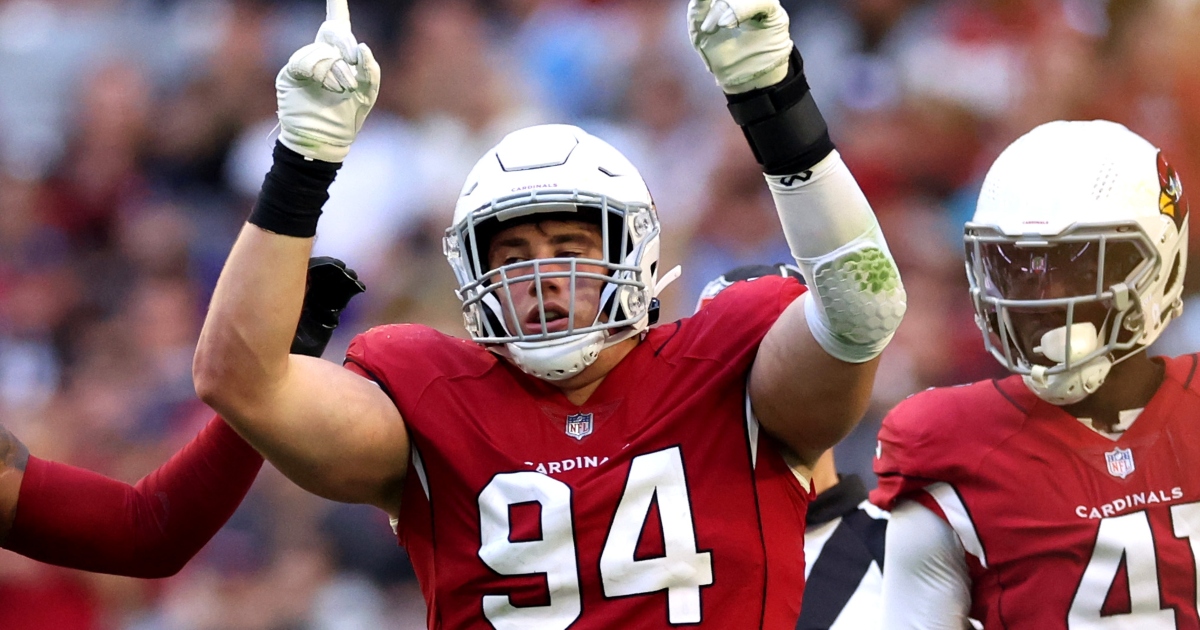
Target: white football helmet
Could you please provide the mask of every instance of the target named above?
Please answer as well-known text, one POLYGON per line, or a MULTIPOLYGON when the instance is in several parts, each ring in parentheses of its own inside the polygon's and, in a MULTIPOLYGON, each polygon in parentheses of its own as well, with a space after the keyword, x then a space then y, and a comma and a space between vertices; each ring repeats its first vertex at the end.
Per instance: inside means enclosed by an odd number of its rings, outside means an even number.
POLYGON ((465 324, 473 339, 507 358, 527 373, 546 380, 562 380, 578 373, 595 361, 602 349, 644 331, 656 314, 656 297, 666 283, 657 284, 660 226, 650 193, 636 168, 612 146, 576 127, 567 125, 540 125, 513 132, 480 159, 468 176, 457 203, 453 221, 444 238, 444 251, 458 280, 465 324), (487 260, 489 240, 510 221, 546 214, 598 223, 606 247, 607 259, 559 258, 517 262, 488 269, 487 260), (516 320, 515 308, 505 297, 511 284, 532 280, 536 286, 543 332, 529 334, 508 328, 506 311, 516 320), (546 333, 546 310, 540 288, 544 279, 569 277, 569 309, 567 330, 546 333), (577 279, 603 280, 599 313, 594 321, 574 321, 577 279), (580 265, 596 265, 606 270, 603 275, 576 268, 580 265))
POLYGON ((1138 352, 1158 338, 1167 323, 1181 313, 1189 212, 1178 177, 1156 147, 1123 126, 1109 121, 1070 122, 1058 121, 1041 125, 1015 141, 996 159, 985 179, 975 215, 965 228, 966 266, 977 319, 989 351, 1041 398, 1056 405, 1075 404, 1098 389, 1114 364, 1138 352))

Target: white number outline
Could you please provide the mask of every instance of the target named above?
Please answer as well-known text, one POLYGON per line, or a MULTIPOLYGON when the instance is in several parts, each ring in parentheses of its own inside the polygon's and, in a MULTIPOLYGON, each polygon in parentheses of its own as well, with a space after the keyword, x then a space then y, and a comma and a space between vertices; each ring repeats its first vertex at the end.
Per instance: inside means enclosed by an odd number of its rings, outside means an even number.
MULTIPOLYGON (((1176 618, 1180 611, 1173 607, 1161 608, 1162 597, 1156 540, 1150 523, 1148 509, 1101 519, 1088 563, 1076 588, 1066 619, 1069 630, 1133 630, 1174 630, 1177 626, 1176 618), (1126 567, 1129 588, 1130 612, 1101 618, 1100 612, 1122 563, 1126 567), (1120 551, 1115 558, 1107 551, 1120 551), (1110 543, 1101 546, 1102 539, 1110 543), (1098 601, 1095 595, 1101 593, 1098 601)), ((1200 502, 1170 505, 1169 513, 1174 538, 1189 541, 1195 571, 1192 577, 1197 581, 1196 606, 1200 610, 1200 502)))
POLYGON ((605 599, 617 599, 666 591, 668 600, 668 623, 672 625, 699 624, 703 619, 701 601, 702 589, 714 583, 710 550, 700 550, 681 450, 679 445, 636 456, 631 462, 620 500, 612 518, 599 561, 603 593, 605 599), (664 555, 640 560, 635 559, 637 544, 647 525, 650 506, 657 502, 664 546, 664 555), (638 523, 633 529, 632 545, 614 538, 614 533, 634 522, 638 523), (647 574, 667 564, 666 576, 647 574), (685 527, 691 538, 685 541, 677 534, 685 527), (668 514, 673 516, 669 525, 668 514))
MULTIPOLYGON (((700 550, 681 450, 678 445, 633 457, 597 563, 605 600, 666 592, 668 621, 672 626, 702 623, 702 589, 713 584, 711 550, 700 550), (658 502, 665 554, 654 558, 634 559, 637 543, 646 526, 652 502, 658 502), (623 536, 613 537, 619 526, 637 522, 631 547, 623 536), (646 574, 667 565, 666 577, 646 574), (685 544, 678 534, 685 529, 691 535, 685 544)), ((578 545, 574 536, 573 490, 567 483, 535 471, 522 471, 496 474, 478 494, 481 544, 476 556, 496 575, 510 577, 546 575, 549 603, 543 606, 513 606, 509 594, 487 593, 482 598, 482 614, 497 630, 563 630, 574 624, 582 613, 582 578, 578 566, 578 545), (511 541, 510 507, 533 502, 540 504, 541 539, 531 541, 511 541), (572 562, 539 566, 547 555, 554 557, 569 555, 572 562), (547 520, 566 514, 565 526, 547 520), (563 583, 561 577, 573 573, 574 583, 563 583), (569 540, 569 554, 563 551, 563 538, 569 540), (548 544, 549 553, 539 555, 537 551, 548 544)))
POLYGON ((574 534, 573 492, 568 484, 533 471, 520 471, 494 475, 479 493, 477 500, 480 511, 480 529, 481 545, 476 554, 486 566, 499 575, 508 577, 542 575, 546 576, 548 604, 543 606, 514 606, 511 601, 511 594, 484 594, 481 601, 483 616, 498 630, 525 630, 536 627, 548 630, 564 630, 574 623, 582 613, 581 577, 574 534), (539 502, 541 537, 534 541, 511 541, 512 529, 509 521, 511 506, 539 502), (516 500, 489 501, 492 494, 507 494, 516 500), (572 543, 567 553, 555 539, 567 538, 572 543), (559 526, 549 520, 564 513, 566 517, 559 526), (537 570, 544 559, 550 564, 545 571, 537 570), (563 580, 567 573, 574 578, 570 581, 563 580), (548 546, 548 553, 538 551, 548 546))

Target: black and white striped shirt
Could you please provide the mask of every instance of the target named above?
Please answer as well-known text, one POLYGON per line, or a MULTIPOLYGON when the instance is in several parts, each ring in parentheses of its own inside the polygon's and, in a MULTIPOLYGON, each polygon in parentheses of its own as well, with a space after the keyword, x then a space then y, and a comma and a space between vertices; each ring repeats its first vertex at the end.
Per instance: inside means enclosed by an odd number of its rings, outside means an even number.
POLYGON ((806 575, 807 580, 800 617, 796 626, 796 630, 873 630, 880 627, 882 571, 886 529, 888 514, 867 502, 868 493, 862 481, 854 475, 842 475, 838 484, 821 493, 809 507, 805 540, 806 575))

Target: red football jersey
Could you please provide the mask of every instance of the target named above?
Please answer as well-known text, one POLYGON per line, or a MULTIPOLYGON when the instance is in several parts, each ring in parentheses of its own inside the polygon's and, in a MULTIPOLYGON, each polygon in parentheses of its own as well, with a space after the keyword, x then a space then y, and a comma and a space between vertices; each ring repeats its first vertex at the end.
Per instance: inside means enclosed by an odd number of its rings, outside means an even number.
POLYGON ((565 629, 666 628, 686 624, 715 629, 792 629, 798 616, 803 586, 803 531, 809 493, 748 414, 746 380, 761 339, 785 307, 804 291, 794 279, 768 277, 732 286, 695 317, 654 328, 609 374, 584 406, 571 405, 555 386, 528 376, 475 343, 413 325, 382 326, 360 336, 350 346, 347 365, 384 386, 403 416, 413 445, 397 535, 411 557, 429 608, 429 628, 565 629))
POLYGON ((875 469, 880 481, 871 501, 890 510, 899 498, 915 499, 944 517, 962 540, 972 581, 972 616, 991 628, 1083 629, 1114 628, 1147 630, 1199 628, 1197 571, 1200 566, 1200 394, 1195 381, 1197 354, 1166 360, 1166 379, 1141 414, 1116 442, 1099 434, 1055 406, 1040 400, 1016 377, 959 387, 927 390, 900 404, 884 419, 875 469))

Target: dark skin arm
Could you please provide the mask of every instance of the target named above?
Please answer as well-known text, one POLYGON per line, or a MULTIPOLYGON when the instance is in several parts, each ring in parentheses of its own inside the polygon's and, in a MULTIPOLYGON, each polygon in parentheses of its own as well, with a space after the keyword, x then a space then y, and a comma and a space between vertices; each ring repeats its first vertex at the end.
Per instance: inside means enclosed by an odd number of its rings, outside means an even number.
POLYGON ((29 456, 29 452, 25 445, 4 427, 0 425, 0 546, 7 537, 15 516, 20 488, 29 456))

